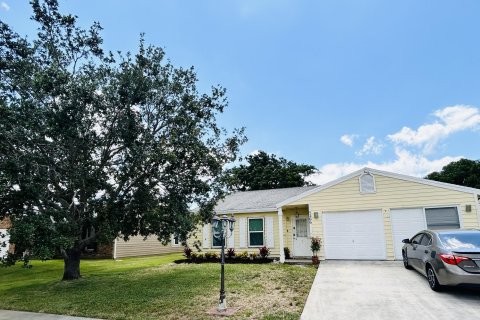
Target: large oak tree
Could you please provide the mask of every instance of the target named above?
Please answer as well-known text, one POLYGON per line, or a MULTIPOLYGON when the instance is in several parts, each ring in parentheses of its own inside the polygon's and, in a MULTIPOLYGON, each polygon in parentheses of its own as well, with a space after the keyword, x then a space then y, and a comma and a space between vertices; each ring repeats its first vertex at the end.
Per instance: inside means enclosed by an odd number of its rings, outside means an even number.
POLYGON ((294 187, 299 187, 313 184, 305 178, 318 171, 313 165, 299 164, 281 157, 278 157, 274 154, 269 154, 263 151, 259 151, 258 153, 252 154, 246 157, 246 164, 242 164, 228 170, 226 176, 227 184, 233 189, 242 191, 294 187))
POLYGON ((189 209, 193 205, 198 206, 200 219, 210 220, 215 203, 223 196, 224 182, 220 178, 224 165, 236 159, 239 147, 245 140, 243 129, 229 132, 218 126, 216 118, 227 105, 224 88, 214 86, 209 94, 199 93, 196 87, 197 78, 193 68, 175 68, 165 58, 162 48, 145 45, 142 36, 137 54, 105 52, 102 48, 101 27, 96 22, 87 30, 78 27, 75 16, 60 13, 56 0, 33 0, 33 21, 39 24, 37 37, 33 40, 20 36, 5 23, 0 22, 0 219, 9 216, 13 225, 10 230, 11 240, 19 251, 27 250, 37 258, 46 259, 58 252, 64 256, 64 280, 80 278, 80 255, 83 248, 94 241, 111 241, 120 234, 125 238, 135 235, 156 235, 160 241, 167 242, 173 232, 185 239, 196 224, 189 209))

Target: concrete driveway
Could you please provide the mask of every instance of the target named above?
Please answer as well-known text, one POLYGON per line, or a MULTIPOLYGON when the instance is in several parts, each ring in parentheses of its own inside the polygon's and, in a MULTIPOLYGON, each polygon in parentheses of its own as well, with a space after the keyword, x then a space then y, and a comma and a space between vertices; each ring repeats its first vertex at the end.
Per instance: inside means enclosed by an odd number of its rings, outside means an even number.
POLYGON ((319 319, 350 319, 355 320, 370 319, 392 320, 401 319, 433 319, 437 320, 466 319, 480 319, 480 290, 452 288, 439 293, 433 292, 429 287, 426 279, 415 271, 404 269, 401 262, 332 261, 325 261, 320 265, 310 292, 301 318, 302 320, 319 319))

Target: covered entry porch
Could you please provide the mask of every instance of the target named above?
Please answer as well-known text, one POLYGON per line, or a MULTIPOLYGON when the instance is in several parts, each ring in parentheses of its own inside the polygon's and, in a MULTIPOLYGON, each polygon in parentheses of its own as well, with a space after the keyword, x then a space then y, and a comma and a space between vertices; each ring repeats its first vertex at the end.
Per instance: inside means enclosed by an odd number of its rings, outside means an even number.
POLYGON ((278 208, 278 219, 280 250, 280 260, 283 264, 287 258, 294 259, 311 258, 312 254, 310 247, 310 241, 312 234, 312 220, 310 214, 308 204, 303 205, 289 206, 285 206, 278 208), (289 252, 290 257, 287 256, 289 252))

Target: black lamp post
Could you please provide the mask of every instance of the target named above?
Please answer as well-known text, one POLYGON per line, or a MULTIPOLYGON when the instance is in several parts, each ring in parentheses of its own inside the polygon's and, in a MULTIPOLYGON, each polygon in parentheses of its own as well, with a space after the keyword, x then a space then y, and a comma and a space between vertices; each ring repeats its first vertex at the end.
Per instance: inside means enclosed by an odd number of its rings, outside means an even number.
POLYGON ((218 311, 226 311, 227 308, 224 284, 224 274, 225 252, 225 239, 229 237, 233 234, 234 226, 236 220, 233 216, 230 218, 225 214, 220 217, 216 214, 213 218, 213 234, 215 238, 221 241, 221 280, 220 295, 219 304, 217 308, 218 311), (230 232, 228 236, 228 231, 230 232))

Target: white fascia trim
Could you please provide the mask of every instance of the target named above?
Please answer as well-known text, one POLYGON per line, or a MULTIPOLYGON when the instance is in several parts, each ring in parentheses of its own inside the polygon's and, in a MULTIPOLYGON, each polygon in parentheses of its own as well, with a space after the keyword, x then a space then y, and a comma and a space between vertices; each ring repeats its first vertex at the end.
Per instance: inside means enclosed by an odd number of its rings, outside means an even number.
POLYGON ((244 209, 224 210, 216 210, 214 211, 218 214, 226 214, 245 213, 254 213, 273 212, 277 212, 277 207, 272 207, 270 208, 262 208, 244 209))
POLYGON ((480 196, 480 189, 478 189, 467 187, 446 183, 420 178, 394 173, 379 170, 366 167, 361 169, 325 184, 313 189, 307 191, 298 195, 285 200, 277 204, 277 208, 286 205, 290 203, 301 199, 307 196, 326 189, 336 185, 352 178, 361 174, 365 171, 368 171, 373 174, 408 181, 432 186, 462 192, 475 194, 480 196))
POLYGON ((365 168, 361 170, 367 170, 375 174, 408 181, 415 182, 423 184, 442 188, 452 190, 468 193, 480 194, 480 189, 473 188, 456 185, 422 178, 414 177, 406 175, 389 172, 369 168, 365 168))

